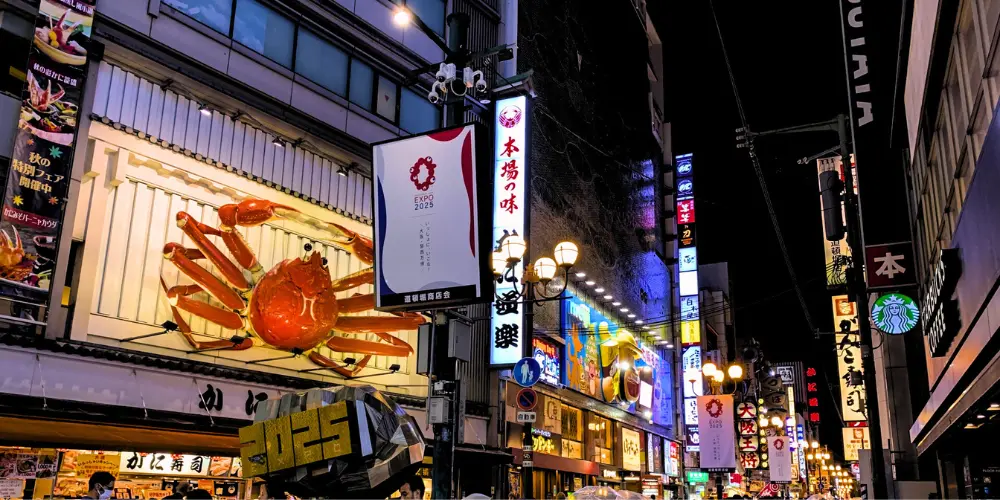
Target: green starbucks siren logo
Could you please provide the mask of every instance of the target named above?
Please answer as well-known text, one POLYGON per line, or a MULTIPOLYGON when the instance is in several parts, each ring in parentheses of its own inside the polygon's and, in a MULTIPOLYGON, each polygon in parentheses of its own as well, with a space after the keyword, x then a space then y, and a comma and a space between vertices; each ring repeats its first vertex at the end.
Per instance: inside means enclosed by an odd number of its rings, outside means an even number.
POLYGON ((906 333, 914 328, 918 324, 920 313, 914 300, 908 296, 897 293, 891 293, 879 297, 872 306, 871 317, 875 326, 883 332, 894 335, 906 333))

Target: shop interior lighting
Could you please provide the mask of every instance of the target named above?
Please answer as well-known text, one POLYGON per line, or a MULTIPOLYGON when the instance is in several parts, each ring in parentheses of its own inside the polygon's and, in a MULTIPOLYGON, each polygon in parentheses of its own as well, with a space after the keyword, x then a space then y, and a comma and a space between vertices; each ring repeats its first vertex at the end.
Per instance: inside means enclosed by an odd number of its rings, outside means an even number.
POLYGON ((982 414, 977 414, 976 417, 978 419, 985 419, 986 417, 986 415, 982 414))
POLYGON ((198 109, 199 111, 203 116, 210 117, 212 116, 212 111, 204 104, 200 104, 198 109))
POLYGON ((634 313, 631 313, 626 316, 630 319, 632 319, 636 318, 636 315, 634 313))
POLYGON ((990 404, 988 410, 991 411, 1000 411, 1000 403, 995 402, 990 404))
POLYGON ((611 295, 604 295, 603 298, 605 300, 612 300, 613 298, 613 296, 611 295))
POLYGON ((586 277, 586 273, 584 272, 576 272, 575 275, 578 278, 584 278, 586 277))
POLYGON ((605 292, 605 289, 602 287, 597 287, 599 288, 595 288, 594 292, 600 294, 605 292))
POLYGON ((613 301, 615 302, 612 302, 612 306, 614 306, 616 307, 621 305, 621 302, 617 301, 613 301))
POLYGON ((675 346, 671 343, 668 343, 666 346, 667 349, 673 349, 674 347, 675 346))
POLYGON ((644 322, 644 320, 640 319, 639 319, 634 322, 637 324, 642 325, 644 322))
POLYGON ((585 280, 585 285, 592 287, 596 284, 596 282, 591 280, 587 280, 586 282, 585 280))
POLYGON ((650 327, 648 326, 642 326, 642 329, 645 330, 650 330, 650 327))
POLYGON ((285 143, 281 138, 277 137, 275 137, 275 138, 272 142, 273 145, 278 148, 284 148, 285 143))
POLYGON ((629 312, 629 309, 626 307, 622 307, 618 310, 620 310, 620 312, 625 313, 629 312))

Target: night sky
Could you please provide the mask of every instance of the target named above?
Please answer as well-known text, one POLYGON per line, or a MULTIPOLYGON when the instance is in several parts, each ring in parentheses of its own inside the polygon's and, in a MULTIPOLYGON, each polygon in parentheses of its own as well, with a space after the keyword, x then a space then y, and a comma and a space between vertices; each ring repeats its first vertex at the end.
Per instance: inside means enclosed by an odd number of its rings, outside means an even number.
MULTIPOLYGON (((694 152, 699 259, 702 264, 728 260, 737 337, 752 336, 761 342, 767 360, 800 360, 818 367, 836 387, 836 367, 832 336, 815 340, 806 322, 781 253, 753 167, 746 150, 736 148, 734 129, 741 126, 709 2, 671 2, 664 42, 667 55, 668 119, 672 124, 674 154, 694 152)), ((716 2, 716 10, 750 128, 757 131, 827 120, 847 109, 838 2, 716 2)), ((797 277, 817 329, 832 331, 830 295, 825 286, 823 246, 816 164, 798 165, 795 160, 824 151, 838 142, 834 133, 815 133, 757 139, 756 148, 797 277)), ((825 436, 839 442, 839 425, 830 392, 820 402, 825 436)))

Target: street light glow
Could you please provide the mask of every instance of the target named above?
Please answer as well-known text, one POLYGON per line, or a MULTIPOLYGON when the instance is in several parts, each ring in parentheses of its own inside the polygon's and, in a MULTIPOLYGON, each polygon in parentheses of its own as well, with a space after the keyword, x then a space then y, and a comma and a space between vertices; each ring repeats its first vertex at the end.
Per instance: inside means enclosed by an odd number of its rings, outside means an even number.
POLYGON ((741 380, 743 376, 743 369, 740 365, 734 364, 728 367, 728 374, 731 379, 735 381, 741 380))
POLYGON ((711 362, 705 362, 702 367, 702 372, 706 378, 712 378, 717 370, 717 368, 715 364, 711 362))
POLYGON ((396 8, 393 14, 393 21, 396 26, 400 27, 404 27, 410 24, 412 20, 412 16, 409 10, 401 6, 396 8))

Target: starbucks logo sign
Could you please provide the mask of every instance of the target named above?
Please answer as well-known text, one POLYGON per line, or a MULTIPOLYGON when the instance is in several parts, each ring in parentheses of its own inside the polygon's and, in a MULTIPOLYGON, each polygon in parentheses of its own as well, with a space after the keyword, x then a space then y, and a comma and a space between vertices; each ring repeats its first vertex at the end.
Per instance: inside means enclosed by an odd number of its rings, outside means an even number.
POLYGON ((906 333, 916 326, 920 317, 920 311, 913 299, 905 295, 897 293, 891 293, 879 297, 872 306, 871 315, 873 324, 882 332, 895 335, 906 333))

